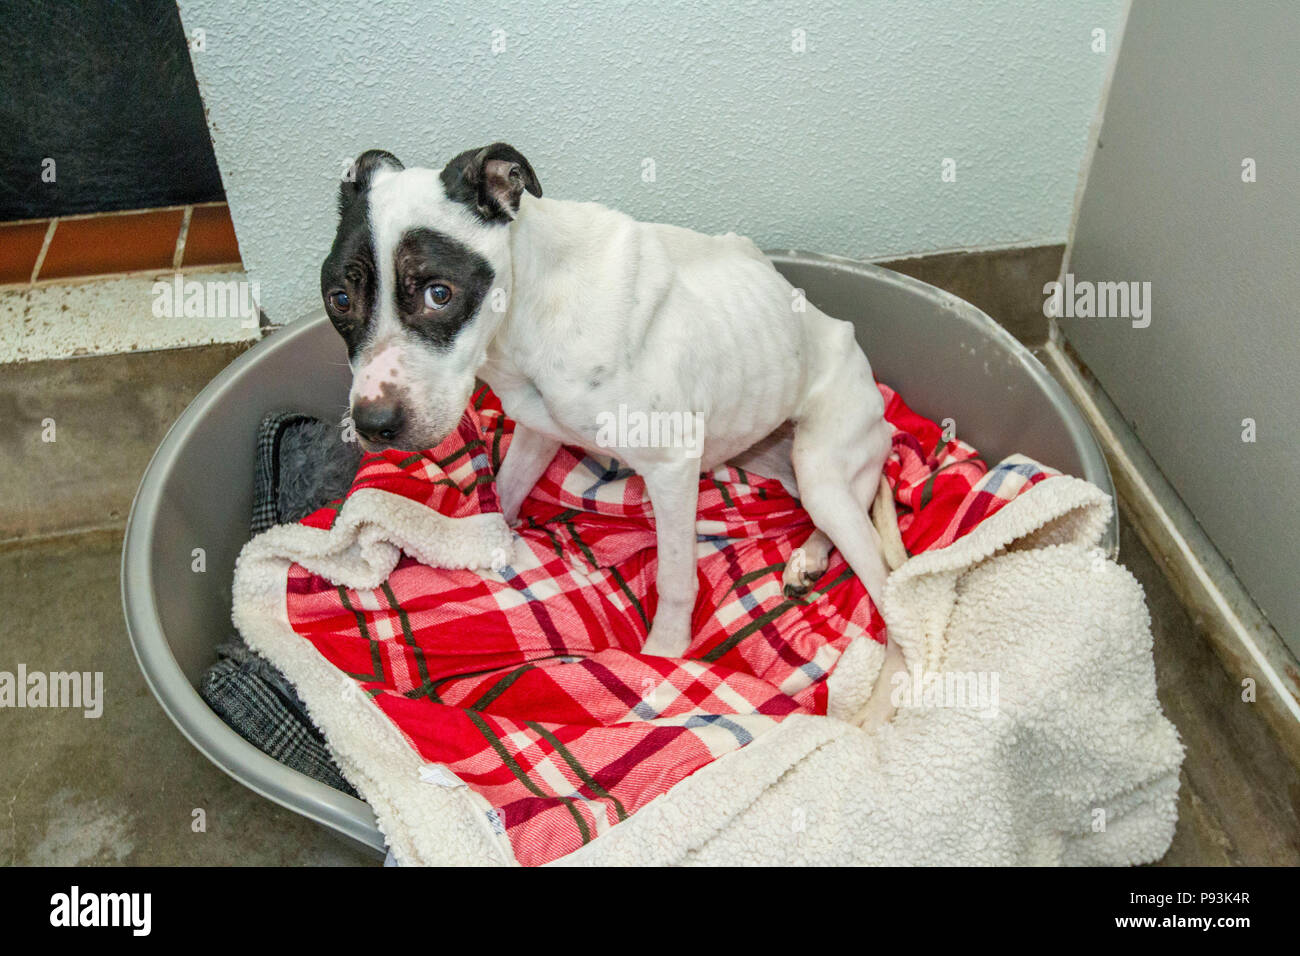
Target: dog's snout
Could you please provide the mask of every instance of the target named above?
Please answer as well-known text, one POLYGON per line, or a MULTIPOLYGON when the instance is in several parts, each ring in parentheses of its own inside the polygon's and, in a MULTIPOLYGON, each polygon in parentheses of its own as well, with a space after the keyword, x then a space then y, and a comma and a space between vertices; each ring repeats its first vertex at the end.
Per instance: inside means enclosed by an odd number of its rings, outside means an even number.
POLYGON ((352 418, 357 432, 366 439, 374 443, 391 442, 395 440, 400 431, 404 421, 404 413, 400 402, 384 399, 357 402, 352 409, 352 418))

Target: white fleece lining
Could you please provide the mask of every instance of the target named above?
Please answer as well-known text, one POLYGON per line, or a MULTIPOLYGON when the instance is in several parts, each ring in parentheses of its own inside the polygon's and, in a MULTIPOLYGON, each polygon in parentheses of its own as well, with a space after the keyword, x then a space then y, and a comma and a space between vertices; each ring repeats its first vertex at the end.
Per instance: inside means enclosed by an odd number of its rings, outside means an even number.
MULTIPOLYGON (((508 530, 496 515, 416 521, 428 508, 373 489, 353 494, 329 532, 299 526, 274 528, 250 542, 239 557, 234 584, 234 622, 249 643, 285 672, 324 734, 343 773, 371 806, 400 864, 515 864, 507 838, 490 826, 487 803, 467 788, 442 788, 419 781, 423 762, 408 740, 355 683, 332 666, 288 622, 285 583, 293 560, 346 587, 369 588, 382 583, 403 549, 434 565, 450 560, 462 567, 483 566, 508 530)), ((871 696, 871 685, 850 680, 855 675, 876 674, 883 658, 882 646, 865 636, 850 645, 830 679, 830 717, 791 716, 747 746, 714 761, 556 865, 672 864, 698 862, 785 862, 786 846, 756 847, 754 821, 777 820, 825 800, 835 788, 835 767, 857 771, 870 753, 886 761, 895 728, 890 724, 868 733, 838 719, 871 696)), ((960 598, 962 578, 978 568, 985 577, 1007 560, 1093 560, 1110 566, 1095 586, 1119 587, 1111 578, 1128 573, 1092 551, 1109 520, 1110 501, 1101 491, 1079 478, 1053 477, 1033 485, 948 548, 918 554, 890 577, 884 615, 910 666, 936 670, 946 656, 946 627, 960 598)), ((1109 835, 1083 831, 1069 838, 1038 834, 1023 847, 995 846, 989 858, 1017 862, 1143 862, 1161 856, 1172 837, 1181 749, 1172 728, 1160 714, 1151 692, 1132 704, 1133 718, 1144 728, 1143 753, 1121 765, 1134 779, 1089 781, 1099 792, 1128 794, 1106 808, 1117 817, 1109 835)), ((818 821, 817 827, 831 826, 829 861, 854 861, 870 850, 859 843, 889 821, 870 816, 865 837, 849 801, 840 803, 839 822, 818 821)), ((1115 639, 1150 669, 1149 630, 1144 649, 1135 623, 1115 639)), ((937 715, 908 713, 905 725, 929 718, 932 729, 947 725, 937 715)), ((809 837, 810 859, 819 844, 809 837)))
POLYGON ((864 708, 872 694, 886 656, 885 646, 867 634, 863 634, 852 640, 836 663, 826 681, 828 694, 827 715, 840 720, 849 720, 864 708))
MULTIPOLYGON (((920 608, 924 596, 911 593, 906 601, 897 596, 926 585, 917 583, 925 576, 946 573, 952 576, 1007 547, 1037 547, 1056 542, 1097 543, 1110 519, 1110 499, 1093 484, 1068 476, 1056 476, 1043 480, 1053 482, 1051 496, 1031 495, 1044 481, 1030 487, 948 547, 915 555, 889 576, 884 600, 891 611, 886 618, 890 640, 899 643, 909 670, 934 670, 944 648, 916 632, 913 608, 920 608)), ((846 721, 861 713, 875 694, 877 679, 885 658, 885 647, 866 634, 851 642, 828 679, 828 715, 846 721)))
POLYGON ((497 512, 451 519, 418 502, 377 489, 360 489, 349 496, 329 530, 298 524, 276 526, 253 538, 240 553, 235 572, 232 618, 248 644, 279 667, 298 691, 314 724, 322 731, 342 772, 372 808, 399 864, 517 864, 504 835, 492 831, 486 802, 469 788, 440 788, 419 780, 424 762, 409 740, 353 680, 340 672, 290 626, 287 609, 287 575, 294 562, 338 585, 360 590, 379 588, 392 571, 404 550, 430 566, 450 568, 488 567, 513 551, 513 535, 497 512))
POLYGON ((399 865, 517 865, 507 840, 492 831, 487 815, 490 806, 469 788, 437 787, 419 780, 424 762, 412 744, 351 677, 339 671, 288 623, 286 583, 290 562, 286 560, 264 568, 270 588, 252 587, 237 570, 234 622, 249 645, 277 665, 296 688, 314 724, 323 732, 342 773, 371 807, 399 865))
POLYGON ((899 643, 909 670, 936 671, 945 650, 941 635, 953 600, 952 586, 957 576, 1003 550, 1039 548, 1057 544, 1072 544, 1084 547, 1096 547, 1111 517, 1111 501, 1105 493, 1085 480, 1063 475, 1048 478, 1030 487, 946 548, 919 553, 891 575, 886 584, 885 600, 890 637, 899 643))
POLYGON ((380 587, 395 567, 403 551, 429 566, 451 569, 488 568, 503 556, 508 563, 516 541, 500 513, 483 513, 457 518, 446 516, 423 504, 376 488, 364 488, 350 494, 330 529, 319 529, 300 524, 276 525, 254 538, 241 552, 240 561, 268 562, 288 559, 336 584, 363 591, 380 587))

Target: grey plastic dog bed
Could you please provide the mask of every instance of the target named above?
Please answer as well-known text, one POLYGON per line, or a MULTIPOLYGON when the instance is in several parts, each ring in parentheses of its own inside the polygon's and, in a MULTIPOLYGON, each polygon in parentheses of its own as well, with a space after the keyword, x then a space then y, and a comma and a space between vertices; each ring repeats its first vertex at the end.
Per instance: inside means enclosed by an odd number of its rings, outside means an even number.
MULTIPOLYGON (((276 332, 231 364, 202 391, 168 433, 144 475, 129 517, 122 561, 123 602, 132 645, 150 688, 183 734, 212 762, 258 793, 382 853, 385 841, 367 804, 277 762, 243 739, 207 707, 194 686, 230 633, 231 577, 236 556, 247 539, 253 491, 255 444, 259 425, 267 415, 290 410, 337 422, 345 412, 350 378, 343 344, 323 313, 276 332), (192 571, 195 548, 206 551, 206 572, 192 571)), ((1017 451, 1065 473, 1083 477, 1113 496, 1113 487, 1102 452, 1076 407, 1030 352, 986 315, 968 303, 928 285, 882 268, 813 253, 768 253, 776 265, 819 309, 853 322, 879 380, 897 389, 913 410, 934 420, 954 419, 957 433, 991 462, 1017 451)), ((1119 542, 1114 521, 1105 542, 1113 555, 1119 542)))

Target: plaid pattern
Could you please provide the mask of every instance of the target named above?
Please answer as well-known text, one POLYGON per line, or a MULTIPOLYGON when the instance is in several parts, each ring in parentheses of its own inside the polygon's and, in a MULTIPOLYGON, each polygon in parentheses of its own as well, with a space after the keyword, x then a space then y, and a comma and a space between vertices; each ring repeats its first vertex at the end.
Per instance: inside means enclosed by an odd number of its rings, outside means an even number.
MULTIPOLYGON (((323 737, 310 720, 292 685, 268 660, 253 652, 237 635, 216 648, 217 660, 200 676, 198 692, 215 713, 246 740, 281 763, 350 795, 358 795, 333 762, 323 737)), ((281 447, 295 429, 318 424, 315 419, 294 412, 267 416, 260 425, 257 438, 251 530, 253 536, 286 519, 278 504, 282 473, 281 447)))
POLYGON ((282 520, 278 512, 278 489, 280 481, 280 448, 282 440, 288 429, 315 420, 299 413, 283 413, 264 417, 258 432, 254 480, 253 511, 250 531, 255 535, 278 523, 282 520))
MULTIPOLYGON (((524 865, 545 863, 575 850, 716 758, 744 746, 792 713, 824 714, 827 706, 826 678, 853 639, 880 639, 884 622, 837 551, 815 589, 799 600, 784 597, 779 576, 791 552, 814 530, 806 514, 778 483, 725 465, 701 477, 698 523, 699 583, 691 645, 684 660, 640 655, 656 603, 654 527, 642 480, 614 461, 563 448, 524 504, 513 563, 499 571, 435 570, 404 556, 384 586, 369 592, 338 587, 294 564, 289 573, 287 603, 290 624, 337 668, 359 683, 426 763, 439 765, 470 788, 490 824, 524 865)), ((904 543, 913 552, 946 545, 1049 472, 1029 466, 989 472, 972 448, 958 441, 944 441, 939 427, 915 414, 890 390, 881 386, 896 439, 886 474, 895 489, 904 543)), ((389 452, 365 456, 352 489, 380 488, 455 517, 498 509, 493 479, 513 431, 491 392, 480 389, 455 434, 426 454, 389 452)), ((341 502, 305 518, 314 527, 330 527, 341 502)))
POLYGON ((282 764, 353 796, 358 795, 336 766, 321 734, 311 722, 293 687, 279 670, 262 657, 252 651, 237 637, 217 647, 218 660, 205 671, 200 680, 199 693, 213 710, 245 739, 282 764))

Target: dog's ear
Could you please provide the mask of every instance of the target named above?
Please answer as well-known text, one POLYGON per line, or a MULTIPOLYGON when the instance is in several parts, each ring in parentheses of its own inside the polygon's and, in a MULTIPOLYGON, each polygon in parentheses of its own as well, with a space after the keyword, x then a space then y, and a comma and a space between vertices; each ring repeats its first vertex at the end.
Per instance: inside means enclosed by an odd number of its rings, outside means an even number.
POLYGON ((448 198, 466 205, 484 222, 506 224, 516 216, 524 189, 537 198, 543 195, 540 183, 526 158, 509 144, 498 142, 482 148, 463 152, 446 165, 441 176, 448 198))
POLYGON ((404 169, 403 164, 392 154, 384 150, 372 149, 363 153, 351 164, 340 182, 339 199, 340 214, 354 199, 368 190, 376 173, 382 169, 398 171, 404 169))

